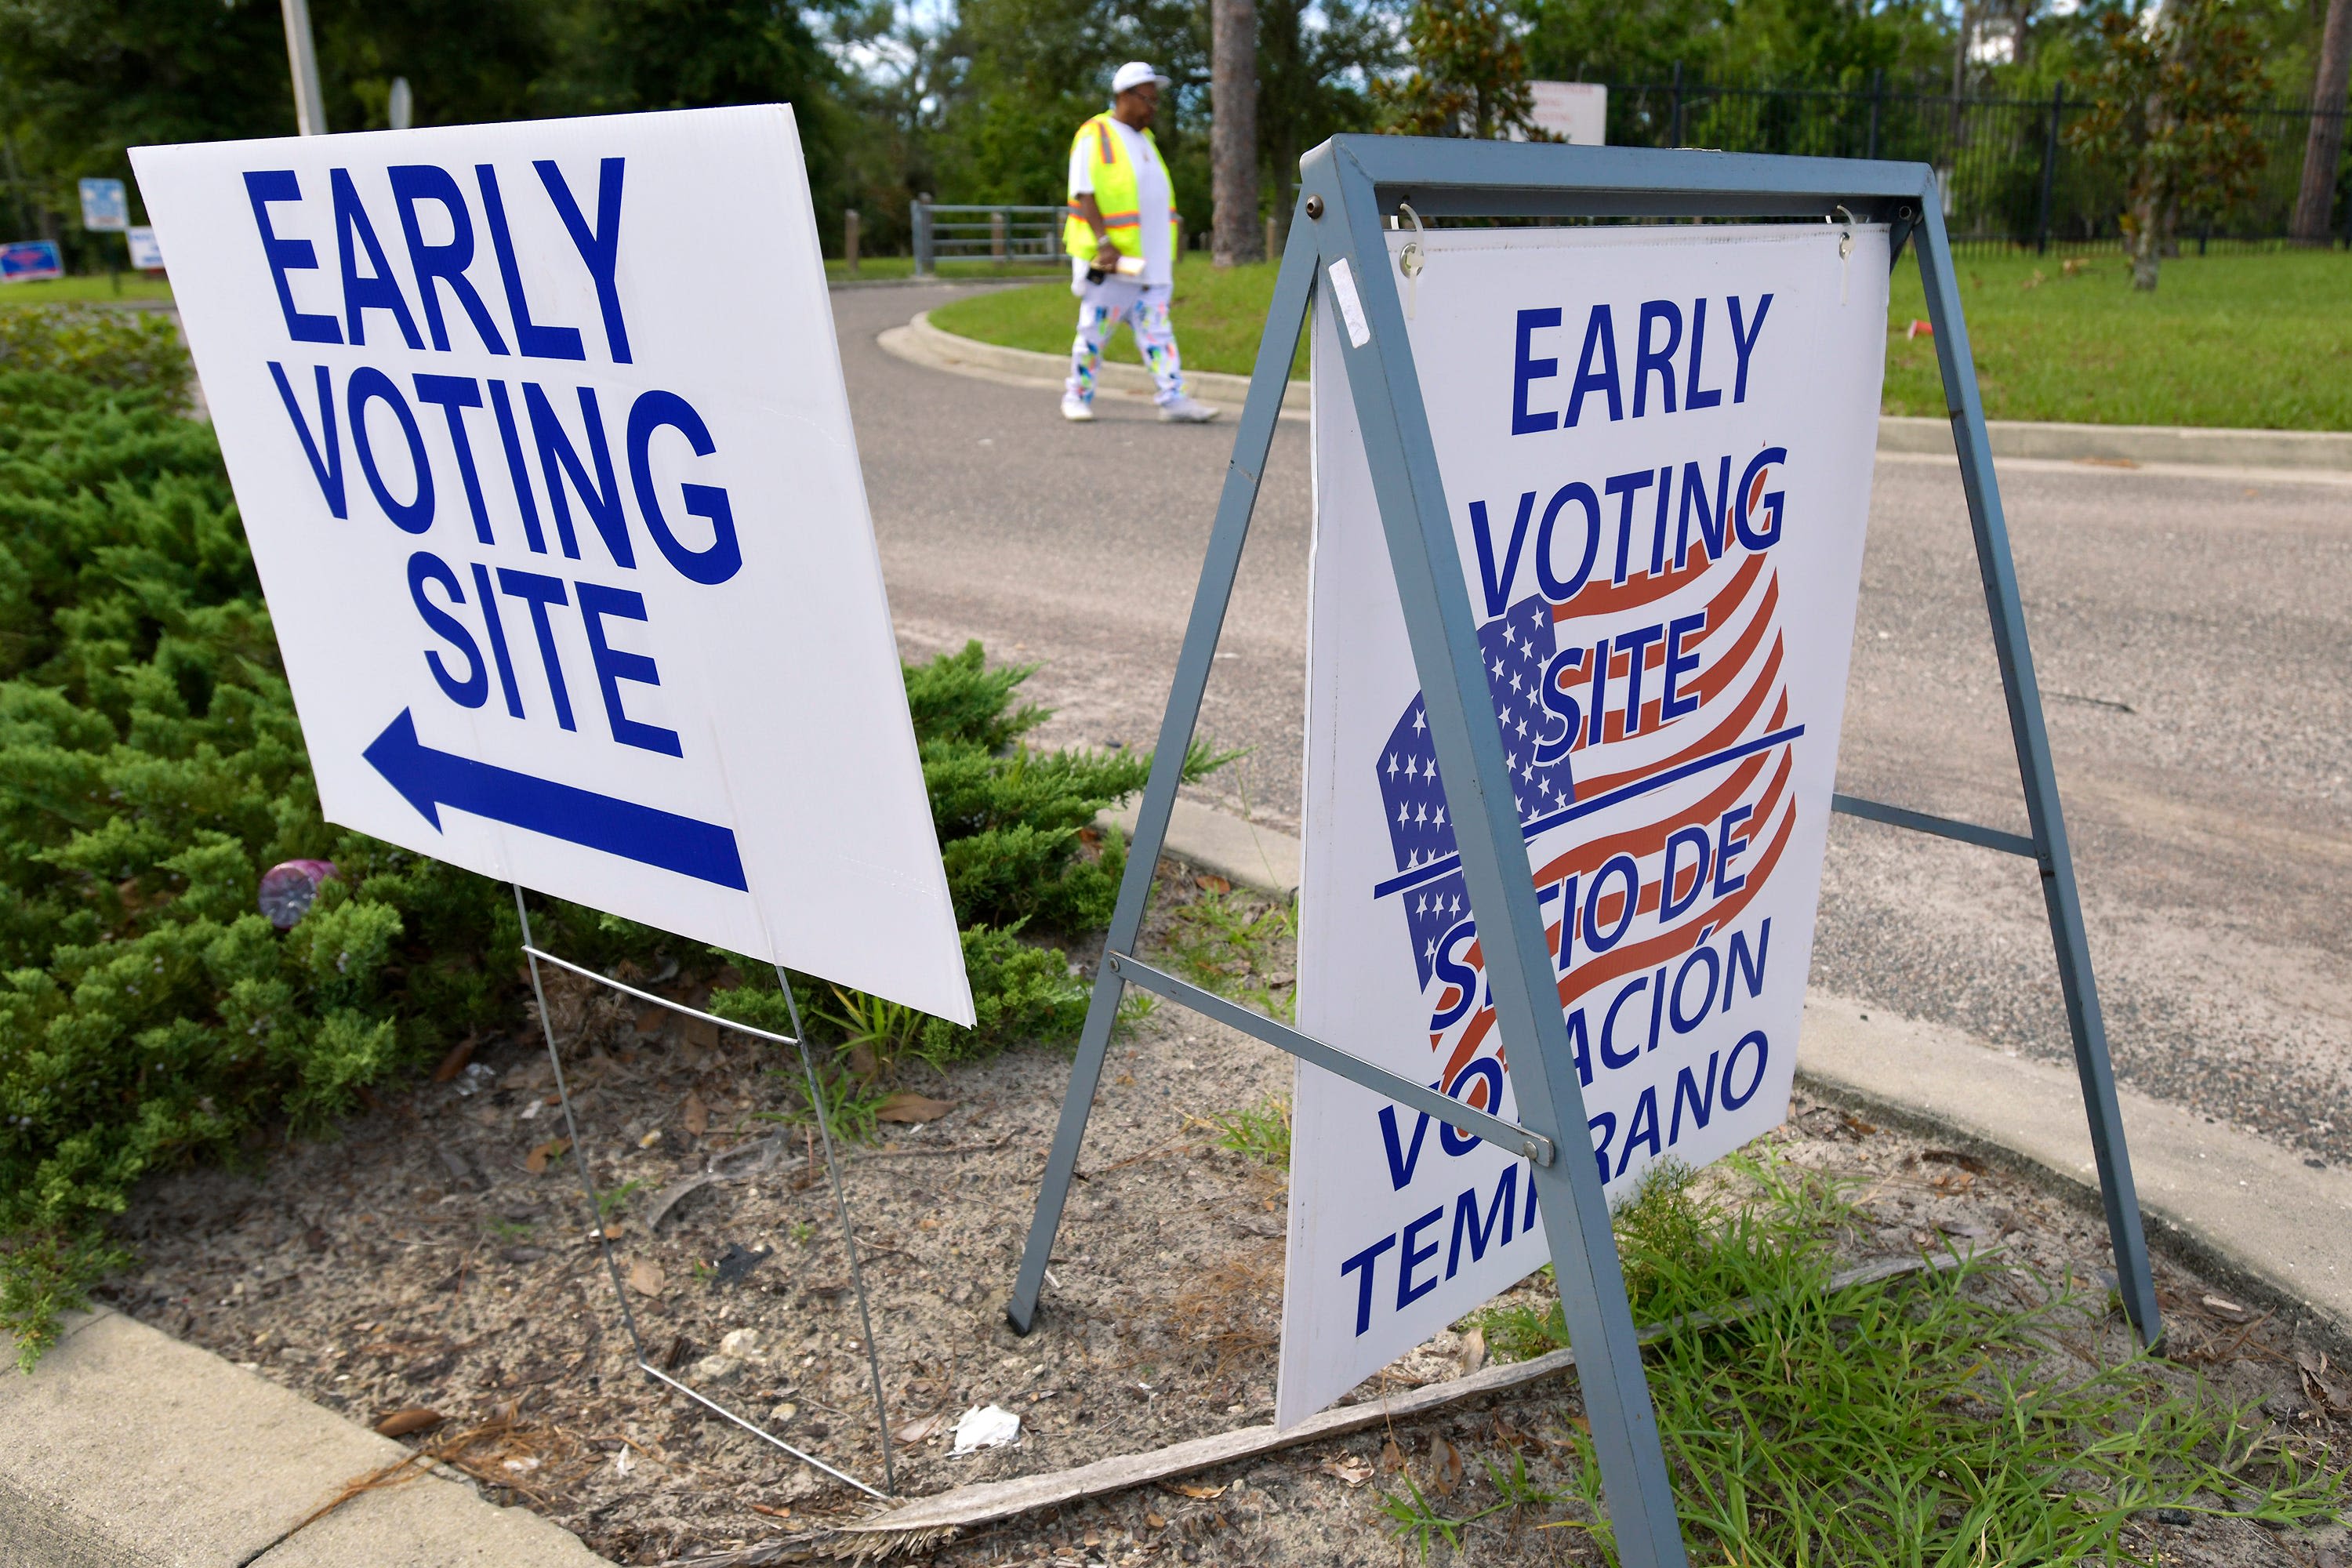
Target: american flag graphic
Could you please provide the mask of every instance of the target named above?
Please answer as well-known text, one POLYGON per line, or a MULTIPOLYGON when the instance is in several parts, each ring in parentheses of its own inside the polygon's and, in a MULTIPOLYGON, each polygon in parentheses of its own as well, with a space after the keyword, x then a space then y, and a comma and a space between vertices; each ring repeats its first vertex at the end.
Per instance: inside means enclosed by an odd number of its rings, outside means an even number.
MULTIPOLYGON (((1555 957, 1568 945, 1558 984, 1564 1007, 1607 981, 1686 952, 1710 923, 1720 928, 1755 897, 1788 840, 1793 813, 1789 746, 1804 730, 1790 717, 1776 577, 1764 552, 1727 549, 1718 555, 1696 540, 1651 574, 1593 582, 1562 605, 1530 595, 1480 628, 1487 681, 1555 957), (1740 884, 1720 893, 1685 858, 1666 888, 1667 838, 1680 828, 1721 833, 1726 813, 1738 814, 1740 884), (1561 647, 1571 651, 1554 674, 1584 719, 1574 736, 1541 700, 1541 681, 1561 647), (1601 953, 1578 940, 1583 896, 1594 896, 1593 921, 1612 936, 1601 953), (1596 895, 1592 885, 1604 866, 1631 858, 1634 875, 1619 870, 1596 895), (1670 647, 1685 655, 1669 682, 1670 647)), ((1374 887, 1375 897, 1401 900, 1423 994, 1436 1011, 1459 1012, 1460 993, 1435 974, 1438 959, 1482 971, 1481 952, 1456 929, 1472 917, 1422 695, 1414 695, 1374 763, 1397 872, 1374 887)), ((1431 1036, 1450 1079, 1492 1029, 1492 1011, 1476 1007, 1431 1036)), ((1762 473, 1731 505, 1754 512, 1766 482, 1762 473)))
MULTIPOLYGON (((1570 756, 1541 765, 1534 760, 1539 742, 1558 739, 1565 721, 1545 710, 1538 694, 1541 678, 1556 649, 1552 607, 1538 595, 1530 595, 1480 629, 1480 639, 1489 689, 1513 778, 1521 826, 1570 805, 1574 790, 1570 756)), ((1390 734, 1377 770, 1396 870, 1406 875, 1452 859, 1457 847, 1422 699, 1417 694, 1390 734)), ((1460 873, 1455 868, 1406 890, 1405 905, 1422 985, 1428 987, 1440 939, 1470 912, 1460 873)))

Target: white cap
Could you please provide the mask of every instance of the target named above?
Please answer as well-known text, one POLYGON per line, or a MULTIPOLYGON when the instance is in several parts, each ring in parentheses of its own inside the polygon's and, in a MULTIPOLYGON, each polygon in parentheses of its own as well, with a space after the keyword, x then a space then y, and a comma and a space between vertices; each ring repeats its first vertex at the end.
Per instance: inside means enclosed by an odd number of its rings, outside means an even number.
POLYGON ((1164 89, 1171 84, 1171 79, 1158 72, 1149 62, 1130 61, 1121 66, 1115 74, 1112 83, 1114 94, 1120 94, 1149 81, 1164 89))

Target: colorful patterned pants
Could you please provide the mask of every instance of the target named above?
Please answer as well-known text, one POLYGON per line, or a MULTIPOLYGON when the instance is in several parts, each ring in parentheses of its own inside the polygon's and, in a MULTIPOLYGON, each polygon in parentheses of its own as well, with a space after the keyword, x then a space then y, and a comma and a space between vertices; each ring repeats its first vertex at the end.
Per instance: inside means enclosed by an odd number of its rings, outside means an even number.
POLYGON ((1066 384, 1066 395, 1090 401, 1094 394, 1097 373, 1106 342, 1122 322, 1129 326, 1157 387, 1156 401, 1164 404, 1183 394, 1181 361, 1170 318, 1171 285, 1145 286, 1129 278, 1106 278, 1102 282, 1083 284, 1070 374, 1066 384))

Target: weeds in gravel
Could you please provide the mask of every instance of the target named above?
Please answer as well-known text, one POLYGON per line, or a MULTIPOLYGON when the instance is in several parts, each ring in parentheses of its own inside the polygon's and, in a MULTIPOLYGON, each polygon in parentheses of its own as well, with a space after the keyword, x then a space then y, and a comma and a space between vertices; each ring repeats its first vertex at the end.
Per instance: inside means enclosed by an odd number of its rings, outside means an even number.
MULTIPOLYGON (((1656 1322, 1748 1300, 1754 1309, 1734 1322, 1664 1335, 1648 1350, 1649 1379, 1694 1561, 1759 1565, 2064 1563, 2132 1555, 2126 1525, 2159 1508, 2288 1525, 2330 1520, 2347 1501, 2344 1458, 2308 1440, 2271 1436, 2269 1424, 2179 1369, 2141 1353, 2104 1363, 2080 1343, 2104 1322, 2108 1304, 1979 1257, 1943 1270, 1829 1291, 1834 1236, 1851 1215, 1840 1193, 1818 1176, 1768 1160, 1731 1162, 1738 1197, 1710 1196, 1685 1173, 1667 1172, 1620 1213, 1615 1226, 1638 1321, 1656 1322)), ((1413 1482, 1383 1500, 1400 1541, 1421 1549, 1460 1544, 1475 1524, 1504 1513, 1549 1528, 1588 1530, 1613 1562, 1613 1542, 1598 1512, 1598 1475, 1590 1437, 1578 1433, 1564 1484, 1549 1489, 1487 1466, 1495 1502, 1449 1514, 1413 1482)), ((1500 1356, 1522 1357, 1562 1343, 1557 1310, 1549 1319, 1523 1310, 1484 1314, 1487 1342, 1500 1356)))
POLYGON ((1200 897, 1173 910, 1166 942, 1179 970, 1201 985, 1254 1006, 1271 1016, 1289 1022, 1295 1016, 1295 987, 1289 974, 1276 971, 1275 953, 1297 936, 1296 910, 1286 902, 1273 902, 1232 889, 1218 878, 1200 897))
POLYGON ((1216 1145, 1279 1170, 1287 1171, 1290 1164, 1292 1121, 1291 1103, 1281 1096, 1270 1096, 1260 1107, 1198 1119, 1217 1130, 1216 1145))

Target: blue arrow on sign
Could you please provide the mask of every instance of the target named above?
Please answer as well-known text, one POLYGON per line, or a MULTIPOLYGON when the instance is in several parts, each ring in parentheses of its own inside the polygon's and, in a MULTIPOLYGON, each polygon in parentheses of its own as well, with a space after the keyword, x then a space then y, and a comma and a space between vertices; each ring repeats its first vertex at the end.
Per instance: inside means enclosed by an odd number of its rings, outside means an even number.
POLYGON ((439 807, 446 806, 740 890, 749 890, 734 833, 728 828, 479 762, 425 745, 419 741, 410 710, 404 709, 366 749, 362 756, 437 830, 441 829, 439 807))

